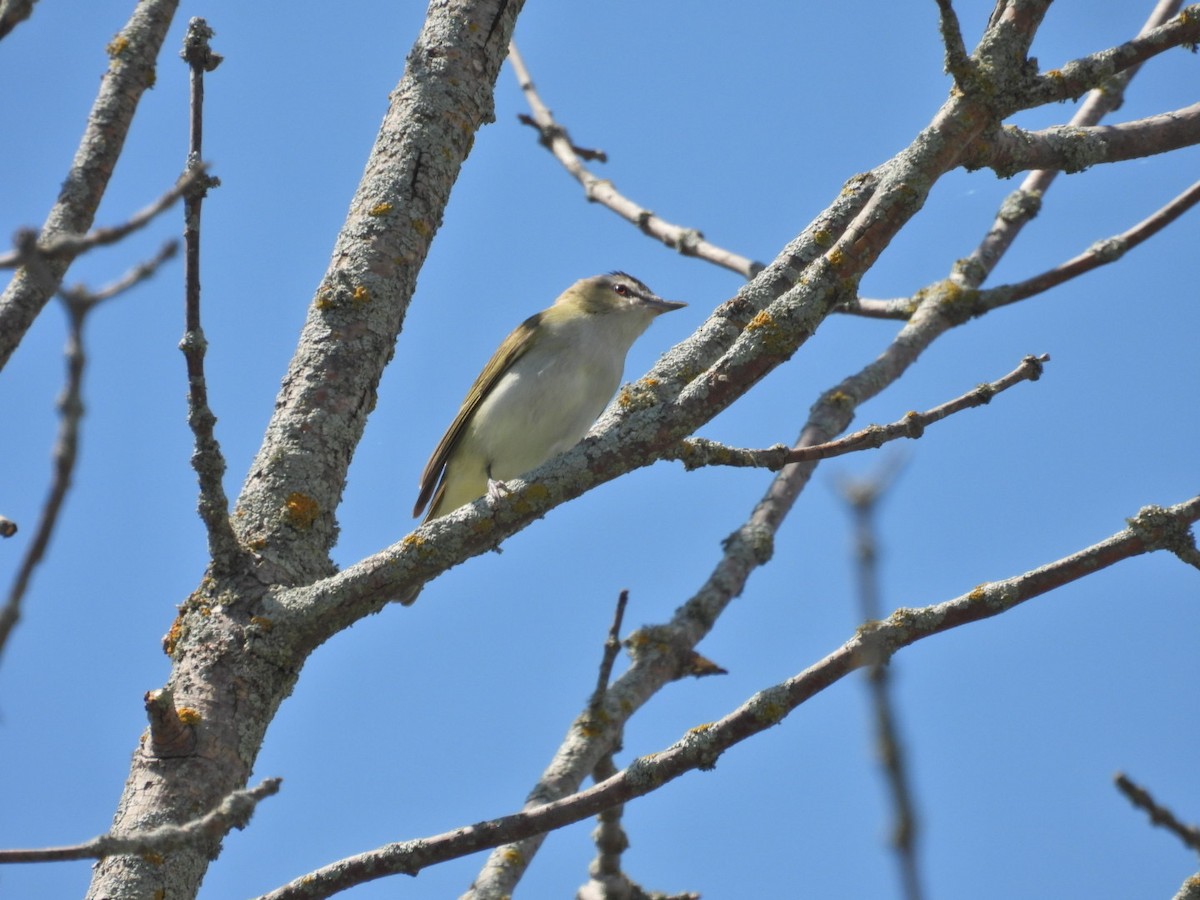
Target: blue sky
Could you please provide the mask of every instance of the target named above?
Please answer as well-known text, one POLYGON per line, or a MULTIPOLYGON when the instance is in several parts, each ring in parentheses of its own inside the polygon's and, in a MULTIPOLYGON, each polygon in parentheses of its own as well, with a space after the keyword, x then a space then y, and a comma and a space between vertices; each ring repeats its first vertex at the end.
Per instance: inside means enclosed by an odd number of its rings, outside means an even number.
MULTIPOLYGON (((701 584, 771 478, 751 470, 685 472, 665 462, 593 491, 428 587, 415 607, 386 609, 318 649, 269 733, 255 773, 285 780, 209 871, 202 898, 251 897, 338 857, 516 810, 590 692, 618 590, 631 590, 628 626, 662 621, 701 584)), ((894 659, 894 683, 922 818, 921 861, 931 897, 1169 897, 1197 864, 1173 837, 1151 828, 1110 785, 1123 769, 1192 822, 1200 818, 1194 751, 1198 739, 1197 573, 1162 553, 1118 566, 997 618, 919 643, 894 659)), ((896 385, 860 410, 858 426, 930 407, 1011 370, 1027 352, 1052 355, 1044 378, 936 426, 905 449, 907 465, 881 511, 884 608, 930 604, 1058 558, 1116 532, 1141 505, 1186 500, 1198 486, 1196 211, 1117 264, 949 333, 896 385)), ((934 3, 745 3, 740 6, 619 2, 527 5, 516 36, 538 87, 578 143, 610 154, 602 173, 636 201, 743 254, 767 261, 831 200, 848 177, 890 158, 929 120, 947 92, 934 3)), ((180 265, 97 311, 88 324, 87 414, 75 490, 0 668, 0 846, 72 843, 107 829, 144 719, 141 697, 169 673, 159 640, 206 565, 185 416, 180 265)), ((204 206, 204 292, 211 397, 235 495, 269 418, 278 385, 424 7, 362 0, 325 11, 215 0, 183 5, 97 222, 116 223, 157 196, 182 168, 186 149, 186 68, 176 57, 188 16, 207 16, 226 62, 207 82, 206 156, 223 183, 204 206)), ((480 132, 438 234, 348 483, 335 558, 345 566, 405 535, 420 469, 478 369, 506 333, 578 277, 620 267, 689 308, 657 321, 629 356, 632 380, 738 288, 738 278, 657 245, 582 194, 516 117, 525 106, 507 65, 497 87, 497 121, 480 132)), ((650 889, 700 891, 707 900, 753 896, 898 897, 864 685, 853 677, 825 691, 776 728, 627 809, 627 872, 650 889)), ((856 627, 849 522, 832 489, 833 475, 864 475, 884 457, 877 453, 824 464, 779 535, 775 555, 700 648, 730 674, 669 686, 630 724, 621 761, 659 749, 838 647, 856 627)), ((106 61, 103 49, 133 4, 45 1, 0 47, 1 232, 41 222, 65 174, 106 61)), ((1195 180, 1200 150, 1064 176, 989 284, 1020 281, 1145 218, 1195 180)), ((0 582, 6 587, 47 491, 65 332, 62 312, 49 307, 0 377, 2 511, 25 527, 0 547, 0 582)), ((875 358, 898 328, 895 323, 832 318, 798 355, 699 433, 743 447, 793 440, 817 394, 875 358)), ((976 245, 1014 181, 955 171, 862 283, 865 296, 900 297, 940 278, 976 245)), ((1059 0, 1033 48, 1044 69, 1132 37, 1152 4, 1059 0)), ((1179 49, 1143 69, 1114 122, 1195 103, 1198 58, 1179 49)), ((591 822, 550 837, 517 896, 569 896, 586 878, 591 822)), ((478 869, 479 857, 350 891, 353 898, 458 896, 478 869)), ((177 216, 73 266, 67 282, 107 283, 180 229, 177 216)), ((0 869, 4 896, 82 895, 90 867, 76 864, 0 869)), ((956 3, 970 47, 992 4, 956 3)), ((1071 104, 1019 116, 1031 128, 1066 121, 1071 104)))

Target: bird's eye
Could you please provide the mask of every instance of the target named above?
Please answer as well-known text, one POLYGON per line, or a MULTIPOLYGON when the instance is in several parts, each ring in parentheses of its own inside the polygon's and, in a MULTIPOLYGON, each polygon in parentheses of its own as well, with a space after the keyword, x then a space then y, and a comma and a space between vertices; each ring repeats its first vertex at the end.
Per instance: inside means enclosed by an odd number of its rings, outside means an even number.
POLYGON ((622 283, 617 283, 612 286, 614 290, 618 295, 623 296, 628 295, 629 291, 628 286, 622 283))

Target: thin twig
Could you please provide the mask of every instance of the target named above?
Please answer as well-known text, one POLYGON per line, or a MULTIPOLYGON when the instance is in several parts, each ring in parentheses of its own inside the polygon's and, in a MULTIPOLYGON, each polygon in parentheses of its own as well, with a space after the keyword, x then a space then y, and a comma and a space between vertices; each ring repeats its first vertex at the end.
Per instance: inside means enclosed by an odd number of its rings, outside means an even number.
POLYGON ((782 444, 763 449, 734 448, 703 438, 684 439, 676 448, 663 454, 664 459, 681 461, 689 471, 706 466, 757 467, 778 471, 792 464, 826 459, 880 446, 900 438, 918 439, 922 436, 926 427, 960 411, 988 404, 994 396, 1023 381, 1037 381, 1041 376, 1044 364, 1050 360, 1048 353, 1037 356, 1026 356, 1016 369, 994 382, 983 384, 956 398, 922 413, 910 412, 897 421, 885 426, 872 425, 837 440, 808 446, 788 447, 782 444))
POLYGON ((613 620, 604 645, 604 652, 600 666, 596 687, 589 705, 593 710, 597 709, 602 703, 609 684, 613 667, 621 648, 620 633, 624 615, 628 601, 629 591, 623 588, 620 592, 617 602, 613 620))
MULTIPOLYGON (((202 204, 208 189, 217 183, 213 178, 198 179, 185 198, 185 331, 180 347, 185 357, 188 377, 188 423, 194 436, 195 450, 191 459, 199 484, 198 510, 206 528, 209 550, 214 567, 223 570, 233 569, 242 553, 229 519, 229 502, 223 487, 226 462, 215 434, 216 417, 209 406, 204 365, 207 343, 201 324, 200 249, 202 204)), ((181 55, 190 68, 190 129, 188 163, 189 171, 200 166, 203 132, 204 75, 218 67, 223 58, 212 52, 208 42, 214 34, 204 19, 192 18, 189 22, 181 55)))
POLYGON ((322 867, 262 896, 259 900, 318 900, 361 883, 394 874, 414 875, 434 864, 553 830, 653 791, 690 770, 711 768, 728 748, 776 725, 803 703, 856 670, 869 665, 927 637, 1003 613, 1027 601, 1134 556, 1164 548, 1173 533, 1186 529, 1200 517, 1199 495, 1170 508, 1147 507, 1131 520, 1138 523, 1078 552, 1004 581, 984 583, 956 598, 922 608, 896 610, 887 619, 862 626, 850 640, 818 662, 789 679, 758 692, 732 712, 714 723, 694 728, 665 750, 635 759, 627 768, 590 788, 555 801, 437 835, 384 846, 322 867))
POLYGON ((278 792, 283 779, 269 777, 253 788, 235 791, 226 796, 216 808, 204 815, 181 825, 165 825, 123 836, 106 833, 78 845, 31 849, 0 850, 0 863, 51 862, 102 858, 115 855, 131 854, 156 857, 192 844, 216 841, 235 828, 242 829, 247 825, 257 805, 261 800, 278 792))
POLYGON ((974 68, 965 46, 958 19, 950 0, 936 0, 939 10, 939 27, 946 52, 945 69, 953 77, 958 88, 965 92, 971 89, 971 83, 974 72, 974 68))
MULTIPOLYGON (((917 853, 918 819, 906 762, 906 752, 900 736, 891 690, 891 666, 881 658, 868 666, 867 678, 874 715, 876 755, 880 759, 891 798, 893 817, 891 841, 899 865, 904 897, 908 900, 919 900, 923 895, 917 853)), ((877 561, 876 512, 880 500, 893 483, 898 470, 897 457, 893 456, 890 462, 871 478, 839 481, 839 492, 851 510, 855 525, 855 550, 861 620, 872 623, 881 617, 881 608, 877 561)))
MULTIPOLYGON (((57 402, 60 416, 58 432, 52 452, 53 474, 49 491, 31 539, 19 565, 4 606, 0 611, 0 654, 4 649, 13 629, 20 619, 22 604, 35 570, 45 555, 71 485, 77 456, 80 426, 85 410, 82 398, 82 388, 86 357, 83 334, 86 317, 100 303, 114 297, 153 275, 175 252, 174 244, 167 244, 153 259, 133 268, 118 280, 96 292, 78 286, 59 292, 68 316, 68 340, 64 351, 66 362, 66 381, 57 402)), ((13 525, 6 537, 17 531, 13 525)))
POLYGON ((1200 202, 1200 181, 1197 181, 1163 207, 1122 233, 1093 243, 1086 251, 1055 267, 1026 280, 981 291, 975 306, 977 314, 1022 300, 1044 292, 1071 279, 1118 260, 1127 252, 1145 241, 1179 218, 1182 214, 1200 202))
MULTIPOLYGON (((1023 281, 980 290, 963 316, 976 316, 1047 291, 1069 280, 1121 259, 1128 252, 1162 230, 1200 202, 1200 182, 1196 182, 1151 215, 1120 234, 1095 241, 1086 251, 1059 265, 1023 281)), ((906 320, 916 308, 919 299, 910 297, 884 300, 857 298, 838 310, 868 317, 906 320)))
POLYGON ((1170 809, 1158 803, 1148 790, 1134 783, 1123 773, 1117 773, 1114 777, 1114 783, 1133 805, 1141 809, 1147 813, 1153 825, 1163 827, 1175 834, 1186 846, 1195 851, 1200 852, 1200 826, 1183 824, 1170 809))
POLYGON ((12 268, 29 264, 31 256, 35 255, 44 260, 54 260, 66 257, 74 258, 93 248, 113 244, 132 233, 144 227, 160 214, 168 209, 205 177, 206 164, 198 163, 180 176, 172 187, 151 204, 137 212, 122 224, 94 229, 84 234, 60 234, 40 241, 35 230, 21 229, 14 239, 16 250, 0 255, 0 268, 12 268))
POLYGON ((748 279, 763 269, 763 264, 712 244, 698 231, 670 223, 632 201, 616 190, 611 181, 597 177, 583 165, 583 157, 605 161, 608 157, 601 151, 581 152, 570 140, 564 127, 556 121, 548 107, 542 102, 515 43, 509 43, 509 60, 532 113, 532 117, 521 117, 522 121, 536 128, 540 135, 539 140, 583 187, 588 200, 602 204, 646 233, 687 256, 694 256, 738 273, 748 279))

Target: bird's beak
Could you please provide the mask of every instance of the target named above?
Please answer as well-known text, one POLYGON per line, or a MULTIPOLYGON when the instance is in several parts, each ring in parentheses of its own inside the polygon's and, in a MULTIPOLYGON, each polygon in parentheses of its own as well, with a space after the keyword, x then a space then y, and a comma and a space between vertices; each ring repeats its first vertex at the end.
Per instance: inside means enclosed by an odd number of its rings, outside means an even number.
POLYGON ((665 300, 656 296, 644 299, 644 304, 657 314, 659 314, 685 307, 687 304, 683 302, 665 300))

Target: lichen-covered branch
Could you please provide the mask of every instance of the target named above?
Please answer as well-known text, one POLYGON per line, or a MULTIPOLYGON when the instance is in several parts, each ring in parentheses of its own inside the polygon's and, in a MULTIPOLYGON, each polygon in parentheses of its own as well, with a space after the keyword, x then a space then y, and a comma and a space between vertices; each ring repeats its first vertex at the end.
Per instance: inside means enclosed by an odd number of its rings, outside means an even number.
POLYGON ((511 815, 480 822, 445 833, 389 845, 329 864, 263 896, 260 900, 317 900, 364 882, 395 874, 415 875, 433 864, 550 831, 651 792, 689 771, 713 769, 722 754, 735 745, 779 723, 802 704, 855 670, 886 660, 901 649, 933 635, 1000 614, 1063 585, 1086 577, 1124 560, 1165 547, 1169 533, 1186 528, 1200 518, 1199 496, 1166 509, 1147 507, 1130 521, 1130 527, 1075 553, 1009 579, 981 584, 957 598, 919 608, 899 608, 884 620, 863 624, 851 639, 801 673, 760 691, 722 719, 694 728, 665 750, 634 759, 626 768, 593 787, 511 815))
POLYGON ((58 862, 71 860, 100 859, 116 855, 135 855, 161 862, 164 855, 197 843, 218 841, 234 828, 243 829, 248 823, 259 801, 278 792, 282 779, 271 778, 250 789, 233 791, 207 814, 177 826, 167 825, 125 835, 107 833, 77 845, 19 850, 0 850, 0 863, 58 862))
POLYGON ((963 165, 970 170, 989 166, 1001 177, 1008 177, 1018 172, 1031 169, 1053 169, 1068 173, 1079 172, 1095 165, 1156 155, 1200 143, 1200 102, 1181 109, 1111 126, 1096 127, 1058 126, 1032 132, 1009 126, 972 145, 964 156, 963 165))
MULTIPOLYGON (((51 241, 64 234, 82 234, 88 231, 117 161, 142 94, 153 83, 156 60, 179 0, 147 0, 137 4, 129 21, 107 47, 110 60, 73 161, 58 198, 42 227, 39 240, 51 241)), ((32 323, 55 292, 74 256, 68 253, 45 261, 43 267, 22 266, 0 296, 0 370, 4 367, 32 323)))
POLYGON ((186 194, 184 224, 185 264, 185 331, 179 346, 185 356, 188 381, 188 424, 193 434, 194 448, 191 461, 199 483, 198 509, 206 530, 211 564, 214 570, 230 572, 244 567, 245 555, 236 538, 229 520, 229 503, 223 485, 226 462, 215 433, 216 417, 209 405, 204 362, 208 345, 201 323, 201 218, 203 202, 209 189, 219 184, 218 180, 205 176, 202 167, 204 76, 218 67, 223 59, 209 47, 213 32, 204 19, 192 18, 189 22, 181 55, 190 70, 190 115, 188 173, 196 178, 186 194))

